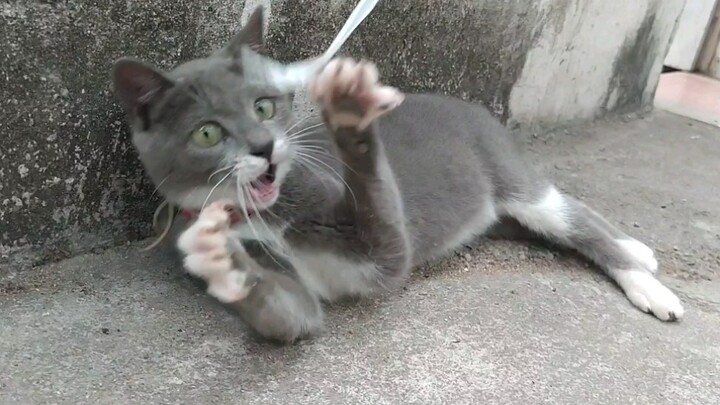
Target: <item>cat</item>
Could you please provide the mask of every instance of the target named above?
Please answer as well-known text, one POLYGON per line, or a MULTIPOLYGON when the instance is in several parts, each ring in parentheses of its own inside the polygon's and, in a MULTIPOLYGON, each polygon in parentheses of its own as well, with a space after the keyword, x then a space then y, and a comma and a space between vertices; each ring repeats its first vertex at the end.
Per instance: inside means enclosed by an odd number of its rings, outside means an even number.
POLYGON ((324 325, 321 303, 370 294, 402 285, 413 268, 442 257, 510 219, 533 234, 575 250, 604 270, 622 288, 632 305, 665 321, 679 320, 685 312, 678 298, 654 277, 658 264, 650 248, 619 230, 581 202, 561 192, 525 162, 504 126, 481 106, 441 95, 405 94, 380 82, 374 63, 336 57, 319 72, 307 88, 313 101, 322 109, 322 117, 293 118, 292 96, 274 88, 263 38, 263 10, 259 7, 225 47, 209 56, 184 63, 167 73, 140 61, 124 58, 115 63, 113 74, 115 92, 128 117, 134 144, 147 173, 162 195, 191 219, 177 241, 187 272, 206 281, 209 295, 236 309, 245 322, 264 338, 288 342, 318 334, 324 325))

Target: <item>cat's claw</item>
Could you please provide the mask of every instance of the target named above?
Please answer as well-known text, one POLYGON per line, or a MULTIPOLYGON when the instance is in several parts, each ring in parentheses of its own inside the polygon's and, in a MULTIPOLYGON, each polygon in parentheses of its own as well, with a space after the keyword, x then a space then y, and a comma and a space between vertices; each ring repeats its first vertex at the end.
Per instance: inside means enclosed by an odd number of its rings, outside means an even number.
POLYGON ((191 225, 180 237, 178 241, 178 247, 186 256, 184 260, 185 269, 192 275, 204 279, 208 284, 208 293, 223 303, 237 302, 247 297, 251 288, 246 282, 248 278, 247 271, 234 268, 231 251, 228 242, 228 235, 230 227, 230 217, 228 209, 232 205, 226 201, 219 201, 210 205, 201 212, 196 222, 191 225))
POLYGON ((394 109, 402 103, 404 96, 400 91, 392 87, 384 86, 379 83, 379 75, 377 69, 373 63, 368 61, 357 62, 349 58, 340 58, 333 60, 327 64, 310 85, 309 89, 312 100, 324 108, 328 121, 334 128, 349 127, 364 130, 376 119, 382 115, 394 109))

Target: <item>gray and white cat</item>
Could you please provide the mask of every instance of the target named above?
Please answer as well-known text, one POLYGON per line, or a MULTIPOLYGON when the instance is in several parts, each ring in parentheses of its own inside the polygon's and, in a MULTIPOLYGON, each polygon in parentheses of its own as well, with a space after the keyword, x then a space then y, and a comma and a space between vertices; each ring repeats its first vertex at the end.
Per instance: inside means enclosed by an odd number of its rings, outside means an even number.
POLYGON ((534 234, 576 250, 598 265, 621 287, 635 307, 668 322, 681 318, 684 311, 679 299, 653 276, 658 266, 651 249, 616 228, 578 200, 563 194, 528 166, 514 147, 507 130, 482 107, 456 99, 436 95, 406 94, 380 84, 374 64, 336 58, 313 79, 308 92, 322 109, 322 120, 292 118, 292 98, 276 88, 267 68, 273 61, 263 56, 263 10, 257 9, 246 25, 225 48, 206 58, 193 60, 165 73, 143 63, 127 59, 118 60, 113 74, 116 92, 129 117, 135 146, 149 175, 168 202, 198 216, 177 240, 188 272, 207 281, 209 294, 236 309, 247 324, 264 337, 288 342, 317 333, 323 327, 321 302, 368 294, 400 285, 406 280, 412 268, 445 255, 509 218, 534 234), (266 242, 258 243, 241 236, 247 231, 266 242))

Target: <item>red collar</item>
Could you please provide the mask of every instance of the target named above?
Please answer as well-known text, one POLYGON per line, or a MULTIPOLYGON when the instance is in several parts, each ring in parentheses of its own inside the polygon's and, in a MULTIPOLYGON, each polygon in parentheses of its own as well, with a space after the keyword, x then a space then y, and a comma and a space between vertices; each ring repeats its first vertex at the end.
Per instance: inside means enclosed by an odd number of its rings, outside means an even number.
MULTIPOLYGON (((197 219, 200 211, 198 210, 182 209, 181 212, 186 221, 191 222, 197 219)), ((231 225, 234 225, 244 221, 246 219, 239 216, 236 210, 230 213, 230 221, 231 225)), ((251 212, 249 216, 253 216, 251 212)))

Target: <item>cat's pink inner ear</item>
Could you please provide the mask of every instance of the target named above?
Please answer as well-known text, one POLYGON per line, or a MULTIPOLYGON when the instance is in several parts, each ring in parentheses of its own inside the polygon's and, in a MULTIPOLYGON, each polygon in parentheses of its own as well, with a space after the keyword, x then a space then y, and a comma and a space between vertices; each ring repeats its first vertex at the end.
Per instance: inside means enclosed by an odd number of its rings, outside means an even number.
POLYGON ((116 63, 114 73, 114 86, 116 94, 126 109, 134 110, 140 106, 148 104, 157 96, 172 86, 172 82, 156 69, 140 62, 129 60, 121 60, 116 63))

